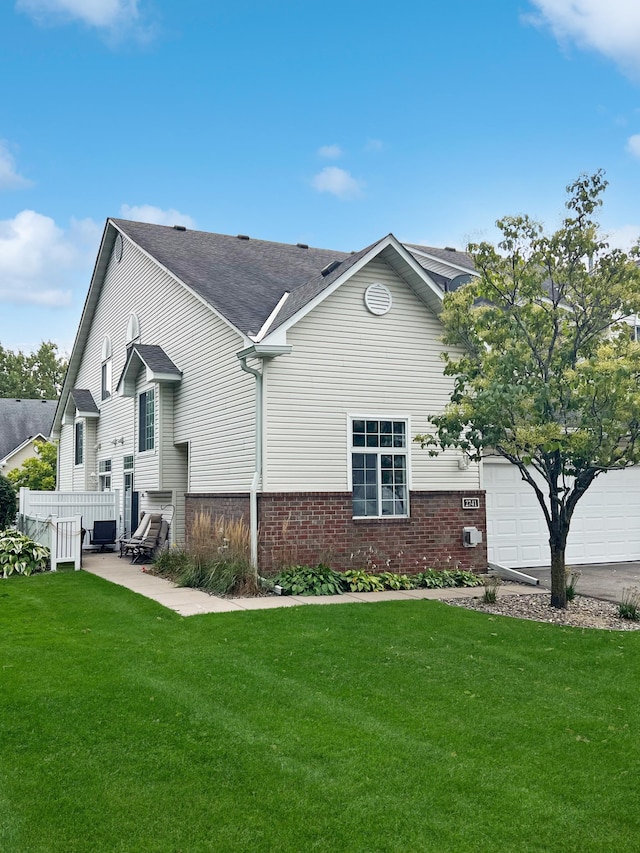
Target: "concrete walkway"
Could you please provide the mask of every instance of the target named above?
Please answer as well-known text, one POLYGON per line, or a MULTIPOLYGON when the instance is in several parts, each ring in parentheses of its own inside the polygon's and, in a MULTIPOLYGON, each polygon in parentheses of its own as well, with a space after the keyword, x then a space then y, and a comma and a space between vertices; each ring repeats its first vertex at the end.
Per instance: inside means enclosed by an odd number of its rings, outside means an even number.
MULTIPOLYGON (((151 599, 184 616, 209 613, 234 612, 306 605, 317 605, 406 600, 479 597, 482 593, 482 588, 450 588, 438 590, 419 589, 415 590, 362 593, 347 593, 329 596, 269 596, 253 598, 239 598, 229 599, 213 596, 197 590, 178 587, 171 582, 154 576, 144 571, 144 566, 130 564, 129 559, 120 559, 118 554, 83 552, 83 570, 151 599)), ((543 594, 549 591, 540 587, 513 585, 501 587, 500 597, 511 594, 543 594)))

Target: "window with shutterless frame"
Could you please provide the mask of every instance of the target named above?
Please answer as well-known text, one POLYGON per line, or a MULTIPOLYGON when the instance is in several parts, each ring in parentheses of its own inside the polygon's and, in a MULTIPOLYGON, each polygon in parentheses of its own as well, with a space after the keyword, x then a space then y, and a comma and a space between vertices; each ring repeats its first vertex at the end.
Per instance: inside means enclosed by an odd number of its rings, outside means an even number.
POLYGON ((139 424, 138 447, 139 453, 154 449, 155 439, 155 397, 154 388, 140 394, 139 399, 139 424))
POLYGON ((75 465, 81 465, 84 461, 84 421, 77 421, 75 424, 74 447, 74 453, 75 465))
POLYGON ((409 480, 407 438, 409 429, 407 418, 379 418, 351 417, 349 422, 350 442, 350 473, 354 518, 364 518, 405 517, 409 515, 408 492, 409 480))

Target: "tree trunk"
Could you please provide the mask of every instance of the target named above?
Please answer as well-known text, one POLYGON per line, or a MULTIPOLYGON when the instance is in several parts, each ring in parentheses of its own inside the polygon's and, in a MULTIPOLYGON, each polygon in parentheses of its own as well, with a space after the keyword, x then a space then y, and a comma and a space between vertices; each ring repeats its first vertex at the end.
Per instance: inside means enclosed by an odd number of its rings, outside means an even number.
POLYGON ((551 606, 559 608, 566 608, 567 604, 566 581, 565 548, 565 543, 561 544, 550 541, 551 555, 551 606))

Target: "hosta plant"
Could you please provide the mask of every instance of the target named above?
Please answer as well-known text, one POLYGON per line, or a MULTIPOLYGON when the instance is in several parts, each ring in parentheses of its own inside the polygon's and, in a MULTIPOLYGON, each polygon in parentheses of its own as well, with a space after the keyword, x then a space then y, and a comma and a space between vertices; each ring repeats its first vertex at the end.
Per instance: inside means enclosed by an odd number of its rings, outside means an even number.
POLYGON ((35 572, 42 571, 47 567, 50 555, 48 548, 37 543, 28 537, 13 529, 8 529, 0 532, 0 569, 4 578, 16 573, 28 576, 35 572))
POLYGON ((415 586, 414 580, 406 575, 387 571, 380 574, 379 578, 385 589, 394 590, 404 590, 413 589, 415 586))
POLYGON ((382 591, 384 587, 383 583, 378 575, 370 574, 362 570, 349 570, 344 572, 344 576, 348 590, 354 592, 365 592, 382 591))
POLYGON ((344 591, 344 580, 342 575, 334 571, 329 567, 321 564, 314 568, 302 566, 295 566, 281 572, 275 579, 275 584, 280 586, 284 594, 291 595, 326 595, 339 594, 344 591))

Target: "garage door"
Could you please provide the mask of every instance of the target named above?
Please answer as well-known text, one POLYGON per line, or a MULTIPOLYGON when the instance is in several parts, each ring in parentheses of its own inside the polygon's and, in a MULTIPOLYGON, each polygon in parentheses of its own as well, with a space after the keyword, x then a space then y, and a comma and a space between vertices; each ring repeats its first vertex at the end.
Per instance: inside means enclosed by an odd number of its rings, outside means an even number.
MULTIPOLYGON (((598 477, 578 504, 573 517, 566 552, 567 563, 571 564, 627 561, 640 559, 640 467, 623 471, 609 472, 598 477)), ((547 527, 541 510, 531 487, 522 481, 516 467, 502 460, 486 460, 483 464, 483 485, 486 491, 487 519, 487 540, 489 560, 513 568, 545 566, 550 564, 547 527)))

